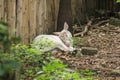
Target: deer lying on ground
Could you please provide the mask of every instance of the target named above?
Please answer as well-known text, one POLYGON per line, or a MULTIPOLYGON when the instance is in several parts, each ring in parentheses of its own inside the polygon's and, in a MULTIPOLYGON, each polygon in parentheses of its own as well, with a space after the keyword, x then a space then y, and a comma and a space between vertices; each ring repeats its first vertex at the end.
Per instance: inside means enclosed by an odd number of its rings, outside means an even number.
POLYGON ((47 35, 43 34, 45 35, 40 35, 36 37, 33 41, 33 44, 32 44, 34 48, 38 50, 40 49, 44 50, 42 51, 45 52, 53 50, 57 48, 63 51, 65 51, 70 52, 74 50, 72 40, 72 35, 68 30, 69 27, 66 21, 64 24, 63 30, 60 32, 54 32, 54 35, 47 35))

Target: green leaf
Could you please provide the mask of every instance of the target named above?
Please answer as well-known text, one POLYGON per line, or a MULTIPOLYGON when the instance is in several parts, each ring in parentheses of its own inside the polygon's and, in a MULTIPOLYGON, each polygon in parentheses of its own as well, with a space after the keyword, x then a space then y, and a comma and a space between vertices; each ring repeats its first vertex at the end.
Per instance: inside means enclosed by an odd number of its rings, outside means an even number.
POLYGON ((0 64, 0 76, 2 76, 5 72, 5 71, 1 63, 0 64))

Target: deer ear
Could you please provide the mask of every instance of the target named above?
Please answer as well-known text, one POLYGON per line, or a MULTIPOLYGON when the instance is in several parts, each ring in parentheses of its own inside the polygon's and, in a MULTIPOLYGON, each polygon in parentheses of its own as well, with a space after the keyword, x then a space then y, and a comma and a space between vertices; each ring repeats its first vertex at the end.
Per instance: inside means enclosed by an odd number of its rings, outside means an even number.
POLYGON ((59 36, 60 34, 60 32, 53 32, 53 34, 59 36))
POLYGON ((67 22, 64 22, 64 30, 68 30, 69 26, 68 26, 67 22))

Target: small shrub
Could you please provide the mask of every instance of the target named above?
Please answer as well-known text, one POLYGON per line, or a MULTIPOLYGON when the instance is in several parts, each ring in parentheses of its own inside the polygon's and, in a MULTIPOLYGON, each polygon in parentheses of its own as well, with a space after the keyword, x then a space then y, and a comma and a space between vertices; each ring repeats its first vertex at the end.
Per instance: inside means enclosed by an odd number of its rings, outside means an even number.
POLYGON ((8 27, 6 23, 0 22, 0 52, 9 52, 10 50, 11 45, 14 44, 19 43, 20 42, 20 38, 12 37, 10 37, 10 33, 8 32, 8 28, 6 27, 8 27))
POLYGON ((63 64, 60 60, 53 58, 55 57, 50 56, 50 53, 48 52, 46 53, 42 53, 43 46, 44 47, 52 45, 52 42, 43 43, 41 42, 37 44, 37 43, 34 45, 41 45, 39 49, 40 50, 36 50, 36 49, 26 45, 17 44, 15 43, 19 43, 20 39, 18 38, 12 38, 8 37, 9 35, 9 33, 7 29, 7 25, 6 25, 2 23, 0 25, 0 58, 0 80, 18 80, 16 79, 22 80, 29 80, 27 79, 36 80, 92 80, 92 78, 81 78, 81 74, 75 71, 73 72, 65 70, 65 69, 67 65, 63 64), (38 71, 42 72, 41 74, 36 76, 36 73, 40 72, 38 71), (17 75, 18 77, 16 78, 16 72, 19 71, 18 75, 17 75))
POLYGON ((70 72, 65 70, 66 65, 63 64, 60 60, 56 59, 54 60, 53 61, 46 64, 42 67, 42 74, 41 74, 38 76, 33 79, 35 80, 80 80, 80 74, 76 72, 70 72))
POLYGON ((18 42, 20 41, 16 41, 20 39, 13 37, 10 38, 9 35, 10 35, 7 28, 8 27, 7 24, 6 24, 2 22, 0 22, 0 80, 15 80, 15 71, 20 69, 20 66, 19 61, 15 60, 14 59, 10 53, 10 48, 12 44, 13 43, 18 42))

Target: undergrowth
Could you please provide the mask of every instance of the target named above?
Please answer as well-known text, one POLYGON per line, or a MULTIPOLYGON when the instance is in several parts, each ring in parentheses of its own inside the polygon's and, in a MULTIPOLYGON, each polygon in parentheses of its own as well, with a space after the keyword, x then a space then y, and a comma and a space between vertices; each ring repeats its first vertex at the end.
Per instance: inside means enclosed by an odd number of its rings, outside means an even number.
MULTIPOLYGON (((35 50, 37 49, 30 47, 32 46, 23 45, 19 43, 20 39, 18 38, 9 38, 9 33, 7 29, 7 25, 0 23, 0 80, 93 80, 92 76, 94 74, 89 71, 82 71, 82 73, 75 71, 67 70, 67 65, 65 64, 60 60, 55 58, 50 55, 50 52, 42 53, 41 50, 35 50), (84 78, 83 75, 86 75, 84 78)), ((44 45, 43 43, 40 44, 44 45)), ((46 42, 45 45, 47 45, 46 42)))

